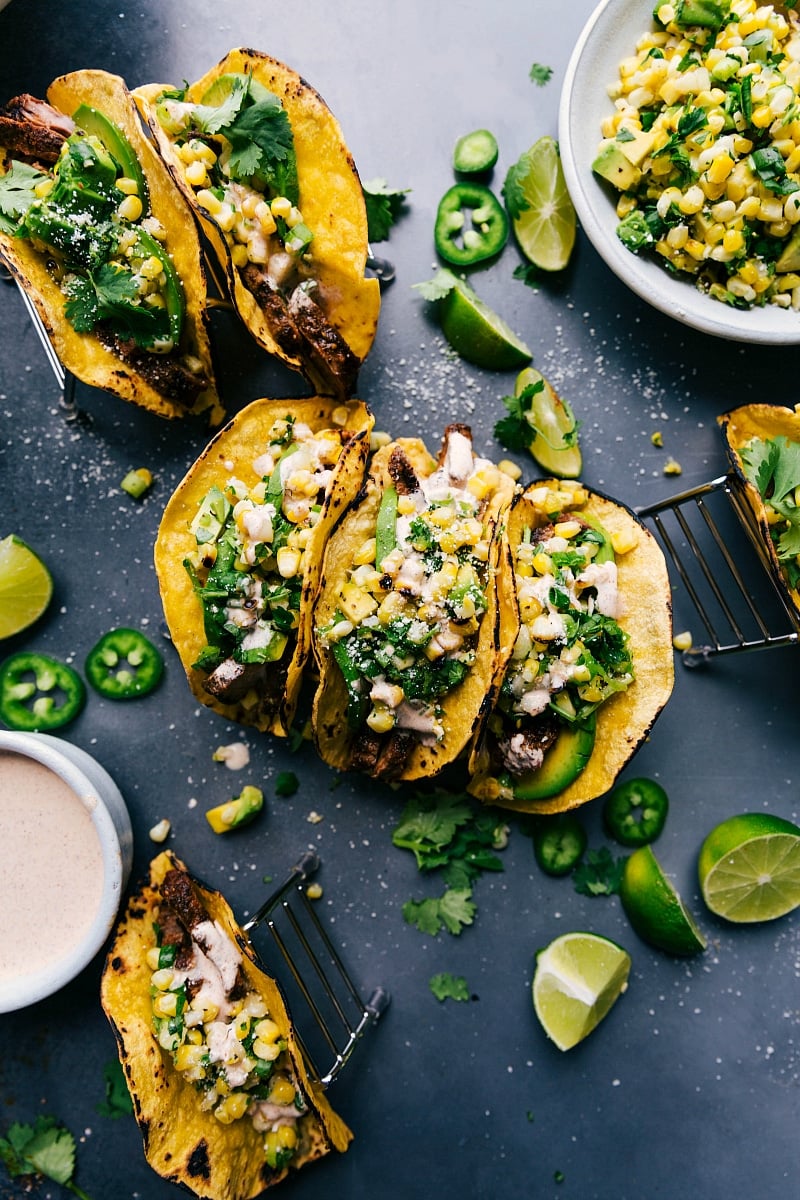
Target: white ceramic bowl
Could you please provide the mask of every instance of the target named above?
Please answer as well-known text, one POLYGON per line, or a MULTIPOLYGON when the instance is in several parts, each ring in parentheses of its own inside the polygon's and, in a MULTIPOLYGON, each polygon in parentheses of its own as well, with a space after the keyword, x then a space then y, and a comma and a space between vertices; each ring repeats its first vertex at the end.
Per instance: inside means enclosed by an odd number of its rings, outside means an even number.
MULTIPOLYGON (((99 763, 83 750, 59 738, 41 734, 0 731, 0 750, 30 758, 54 772, 76 794, 87 810, 99 840, 102 860, 103 878, 99 906, 81 939, 68 951, 40 969, 18 977, 0 980, 0 1013, 21 1009, 55 992, 72 980, 91 960, 103 945, 115 920, 132 865, 133 841, 130 818, 122 796, 111 777, 99 763)), ((36 889, 37 879, 26 879, 22 886, 36 889)), ((58 923, 58 912, 52 914, 52 921, 58 923)))
POLYGON ((648 0, 603 0, 593 13, 579 37, 568 66, 561 96, 559 119, 559 144, 566 182, 584 232, 611 270, 638 296, 656 308, 688 326, 719 337, 752 343, 789 345, 800 342, 800 313, 771 306, 740 311, 702 294, 691 281, 673 277, 655 261, 628 251, 616 236, 614 189, 592 173, 591 166, 602 138, 601 121, 615 110, 607 88, 618 79, 619 61, 633 54, 639 37, 652 26, 652 3, 648 0))

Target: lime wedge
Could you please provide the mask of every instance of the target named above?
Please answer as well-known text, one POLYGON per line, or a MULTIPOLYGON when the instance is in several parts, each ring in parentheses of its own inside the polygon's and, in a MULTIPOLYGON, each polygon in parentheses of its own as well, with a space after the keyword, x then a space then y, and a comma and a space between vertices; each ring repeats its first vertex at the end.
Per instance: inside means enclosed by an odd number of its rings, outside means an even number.
POLYGON ((706 940, 672 884, 665 875, 650 846, 646 845, 634 851, 626 861, 620 886, 620 898, 626 914, 634 930, 645 941, 659 949, 674 955, 692 955, 706 949, 706 940))
POLYGON ((559 271, 567 265, 574 246, 576 234, 576 214, 566 186, 557 143, 551 136, 543 136, 509 170, 503 189, 515 233, 520 247, 527 258, 544 271, 559 271))
POLYGON ((473 289, 462 279, 455 277, 456 281, 439 303, 439 316, 443 333, 451 346, 462 358, 478 366, 492 370, 511 370, 531 361, 532 353, 504 320, 479 298, 473 289))
POLYGON ((570 1049, 587 1036, 607 1014, 626 987, 631 966, 631 958, 624 949, 607 938, 589 932, 571 932, 560 936, 538 953, 532 991, 535 1012, 546 1033, 562 1051, 570 1049))
POLYGON ((800 906, 800 828, 781 818, 767 813, 748 813, 730 818, 714 828, 706 838, 700 850, 698 872, 703 898, 710 910, 731 922, 750 923, 776 919, 800 906))
POLYGON ((0 638, 10 637, 29 627, 44 613, 51 599, 53 588, 52 578, 47 568, 35 553, 18 537, 12 534, 0 540, 0 638))
POLYGON ((545 378, 535 368, 525 368, 518 376, 514 392, 518 396, 528 387, 541 382, 542 386, 533 396, 526 417, 536 434, 529 446, 530 453, 545 470, 561 478, 579 478, 582 468, 582 454, 577 439, 578 424, 569 404, 559 396, 545 378))

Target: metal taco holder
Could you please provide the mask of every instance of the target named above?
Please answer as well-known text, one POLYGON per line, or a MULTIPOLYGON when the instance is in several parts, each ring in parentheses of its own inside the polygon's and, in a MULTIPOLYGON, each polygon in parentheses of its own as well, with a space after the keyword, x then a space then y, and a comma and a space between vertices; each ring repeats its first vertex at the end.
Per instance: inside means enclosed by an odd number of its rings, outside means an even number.
POLYGON ((701 620, 709 641, 681 652, 684 665, 691 668, 708 663, 714 656, 796 644, 800 638, 800 616, 777 577, 764 540, 738 475, 732 472, 667 499, 635 510, 638 517, 652 526, 667 555, 668 560, 701 620))

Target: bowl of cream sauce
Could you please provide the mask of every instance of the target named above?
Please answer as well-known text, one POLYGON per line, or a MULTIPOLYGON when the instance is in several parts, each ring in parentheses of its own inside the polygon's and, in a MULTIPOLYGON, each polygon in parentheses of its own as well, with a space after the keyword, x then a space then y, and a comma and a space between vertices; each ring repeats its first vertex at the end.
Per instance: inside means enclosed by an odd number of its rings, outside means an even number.
POLYGON ((79 974, 102 947, 114 923, 131 868, 133 841, 130 818, 121 793, 110 775, 91 755, 64 740, 44 734, 0 731, 0 914, 0 1013, 21 1009, 59 990, 79 974))

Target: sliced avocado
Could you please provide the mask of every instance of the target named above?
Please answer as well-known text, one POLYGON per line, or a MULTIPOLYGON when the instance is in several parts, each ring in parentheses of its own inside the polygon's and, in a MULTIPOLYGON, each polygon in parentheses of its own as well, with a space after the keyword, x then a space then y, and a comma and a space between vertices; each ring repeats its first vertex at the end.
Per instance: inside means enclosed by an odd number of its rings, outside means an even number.
POLYGON ((675 9, 674 23, 681 29, 693 26, 715 29, 721 27, 729 11, 729 0, 678 0, 675 9))
POLYGON ((581 517, 592 529, 602 536, 603 542, 599 546, 597 552, 594 557, 593 561, 599 563, 615 560, 615 555, 610 536, 598 520, 591 514, 582 511, 581 517))
POLYGON ((776 273, 784 273, 800 271, 800 226, 796 226, 783 251, 775 264, 776 273))
POLYGON ((548 750, 541 767, 518 778, 513 785, 514 797, 518 800, 542 800, 556 795, 576 779, 589 762, 595 742, 596 718, 593 714, 582 723, 564 727, 553 746, 548 750))
POLYGON ((136 182, 139 196, 145 213, 149 211, 149 198, 147 184, 138 157, 124 133, 108 118, 101 111, 82 103, 73 114, 73 119, 79 128, 99 139, 119 166, 124 176, 136 182))
POLYGON ((623 145, 614 139, 604 139, 600 146, 598 153, 592 164, 592 170, 612 184, 622 192, 632 188, 639 182, 641 175, 640 169, 627 159, 623 150, 623 145))
POLYGON ((626 159, 637 168, 651 152, 657 136, 653 131, 635 130, 626 130, 626 139, 615 139, 626 159))
POLYGON ((218 487, 214 485, 205 496, 190 526, 190 530, 195 536, 198 545, 217 541, 231 510, 231 504, 218 487))

